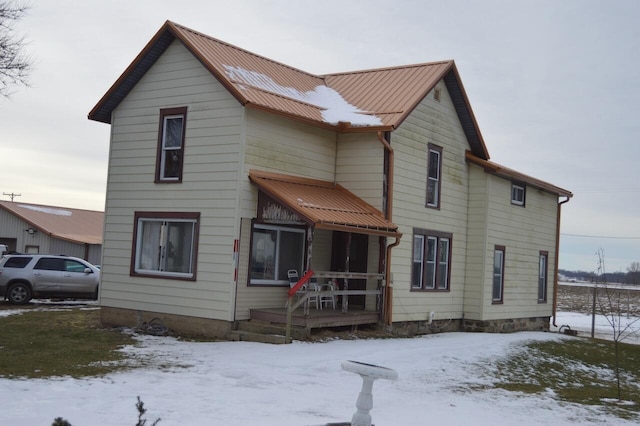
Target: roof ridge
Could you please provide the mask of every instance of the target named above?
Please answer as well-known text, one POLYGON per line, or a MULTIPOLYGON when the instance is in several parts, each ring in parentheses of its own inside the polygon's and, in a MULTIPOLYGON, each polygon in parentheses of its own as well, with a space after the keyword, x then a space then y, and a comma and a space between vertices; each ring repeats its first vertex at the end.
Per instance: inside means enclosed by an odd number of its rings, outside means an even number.
POLYGON ((317 75, 275 60, 232 44, 196 30, 190 28, 172 21, 167 21, 169 24, 182 30, 190 32, 199 36, 228 47, 245 53, 269 62, 305 75, 316 78, 323 81, 326 86, 325 77, 322 75, 317 75))
POLYGON ((376 68, 357 70, 336 73, 324 74, 323 77, 330 77, 343 75, 356 74, 365 74, 375 72, 396 70, 429 66, 433 66, 445 64, 455 64, 454 60, 450 59, 451 60, 446 60, 413 64, 409 64, 394 66, 376 68))

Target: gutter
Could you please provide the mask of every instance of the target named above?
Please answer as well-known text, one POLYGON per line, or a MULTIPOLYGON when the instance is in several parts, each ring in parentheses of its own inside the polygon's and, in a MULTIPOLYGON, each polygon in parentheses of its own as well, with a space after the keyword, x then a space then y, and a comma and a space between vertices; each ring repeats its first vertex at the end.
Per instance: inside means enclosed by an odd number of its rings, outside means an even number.
POLYGON ((557 208, 556 240, 555 256, 554 277, 554 286, 552 308, 552 314, 553 318, 552 325, 557 328, 556 319, 557 309, 558 287, 559 258, 560 232, 561 210, 561 206, 566 203, 570 200, 571 196, 567 196, 565 200, 558 203, 557 208))
MULTIPOLYGON (((400 238, 398 235, 395 242, 386 247, 385 266, 385 284, 384 288, 382 313, 383 321, 386 325, 392 325, 392 312, 393 290, 391 283, 391 250, 400 244, 400 238)), ((384 148, 389 154, 389 165, 387 175, 387 201, 385 215, 387 220, 392 221, 393 203, 393 188, 394 166, 394 151, 389 142, 383 135, 382 131, 378 131, 377 134, 378 139, 382 144, 384 148)))

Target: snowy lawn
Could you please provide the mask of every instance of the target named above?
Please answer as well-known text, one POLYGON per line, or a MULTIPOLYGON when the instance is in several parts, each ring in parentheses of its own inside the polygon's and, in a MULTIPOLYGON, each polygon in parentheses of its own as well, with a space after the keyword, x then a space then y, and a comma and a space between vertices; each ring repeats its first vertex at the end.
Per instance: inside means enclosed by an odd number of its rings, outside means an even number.
MULTIPOLYGON (((545 394, 525 394, 493 388, 492 366, 520 349, 529 341, 554 341, 571 338, 555 333, 526 332, 510 334, 484 334, 450 333, 410 339, 360 340, 274 345, 244 342, 197 343, 180 341, 169 337, 138 336, 139 345, 124 348, 129 355, 150 362, 148 367, 86 379, 46 379, 18 380, 0 379, 0 425, 50 425, 55 417, 63 417, 75 426, 92 425, 136 425, 136 396, 140 396, 147 409, 148 425, 158 417, 162 419, 159 425, 240 425, 291 426, 314 425, 351 420, 362 381, 359 377, 340 368, 344 360, 355 360, 396 369, 399 377, 397 381, 377 380, 373 386, 374 406, 371 414, 377 426, 444 425, 636 425, 639 421, 626 421, 604 412, 602 408, 559 402, 550 391, 545 394)), ((556 324, 571 324, 571 314, 561 314, 556 324)))

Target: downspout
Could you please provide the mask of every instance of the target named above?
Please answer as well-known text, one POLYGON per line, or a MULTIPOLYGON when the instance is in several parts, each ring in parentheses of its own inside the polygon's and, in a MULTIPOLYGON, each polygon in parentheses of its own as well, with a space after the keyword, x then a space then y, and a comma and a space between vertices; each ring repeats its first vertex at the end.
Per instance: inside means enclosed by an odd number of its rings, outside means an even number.
MULTIPOLYGON (((391 284, 391 250, 400 244, 400 237, 396 237, 396 241, 386 247, 385 266, 385 282, 383 300, 383 322, 387 325, 392 325, 392 312, 393 290, 391 284)), ((386 139, 381 131, 377 132, 378 139, 382 144, 384 148, 388 153, 388 157, 387 186, 387 195, 385 216, 390 221, 392 220, 393 204, 393 190, 394 168, 394 150, 386 139)))
POLYGON ((552 312, 553 318, 552 325, 557 328, 556 319, 557 309, 558 287, 559 258, 560 234, 561 210, 561 206, 566 203, 570 200, 570 196, 567 196, 567 199, 558 203, 557 208, 556 240, 555 255, 554 278, 554 286, 552 308, 552 312))

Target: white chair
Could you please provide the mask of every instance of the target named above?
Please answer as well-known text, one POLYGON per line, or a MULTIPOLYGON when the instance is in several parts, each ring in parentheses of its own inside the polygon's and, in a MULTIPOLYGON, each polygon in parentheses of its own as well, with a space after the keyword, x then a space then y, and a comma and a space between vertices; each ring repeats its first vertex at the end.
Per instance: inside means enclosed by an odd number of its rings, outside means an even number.
POLYGON ((330 306, 334 309, 336 309, 336 297, 334 293, 335 289, 333 284, 330 280, 329 282, 319 285, 320 297, 320 308, 330 306))
MULTIPOLYGON (((301 297, 311 293, 308 298, 305 302, 305 307, 308 303, 308 305, 315 304, 316 309, 321 308, 319 295, 320 287, 315 283, 310 282, 313 278, 310 281, 304 284, 301 287, 295 294, 301 297)), ((292 269, 288 271, 288 276, 291 289, 296 285, 299 280, 299 276, 297 270, 292 269)))

